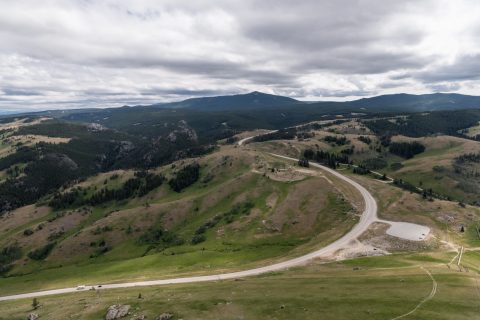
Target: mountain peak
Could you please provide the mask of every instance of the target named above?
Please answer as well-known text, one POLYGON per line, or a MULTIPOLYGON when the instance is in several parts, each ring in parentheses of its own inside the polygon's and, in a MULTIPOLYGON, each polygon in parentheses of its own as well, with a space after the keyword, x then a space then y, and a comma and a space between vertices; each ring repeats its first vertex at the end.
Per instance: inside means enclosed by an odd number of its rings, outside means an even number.
POLYGON ((192 108, 208 110, 222 110, 255 107, 255 108, 262 107, 272 107, 298 104, 303 103, 292 98, 256 91, 253 91, 248 93, 231 95, 197 98, 193 98, 177 102, 159 105, 156 106, 166 108, 192 108))

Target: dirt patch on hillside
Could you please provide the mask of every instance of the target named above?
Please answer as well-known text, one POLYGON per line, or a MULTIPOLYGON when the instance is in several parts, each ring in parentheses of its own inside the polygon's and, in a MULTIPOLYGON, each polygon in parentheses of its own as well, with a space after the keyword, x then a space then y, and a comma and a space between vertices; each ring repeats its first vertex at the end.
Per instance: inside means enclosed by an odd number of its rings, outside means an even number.
POLYGON ((15 119, 17 120, 8 123, 0 124, 0 130, 9 130, 13 129, 15 130, 23 126, 28 126, 35 125, 47 120, 49 120, 52 118, 42 117, 29 122, 27 122, 27 118, 19 119, 15 119))
POLYGON ((291 167, 290 167, 286 169, 273 169, 273 173, 272 171, 265 173, 266 176, 271 179, 277 181, 285 182, 298 181, 305 179, 306 175, 298 171, 291 167))
POLYGON ((359 240, 363 243, 371 246, 378 249, 390 252, 399 251, 421 251, 433 249, 438 247, 438 243, 431 237, 425 241, 414 241, 406 240, 391 236, 387 235, 386 232, 389 227, 389 225, 382 223, 375 223, 370 226, 368 230, 359 237, 359 240))
POLYGON ((22 207, 10 212, 6 213, 0 217, 0 235, 4 234, 4 233, 19 227, 23 225, 27 224, 33 220, 43 217, 47 215, 51 212, 50 208, 45 206, 43 207, 37 207, 34 205, 30 205, 22 207))
POLYGON ((347 247, 339 250, 332 254, 324 257, 324 259, 337 261, 362 257, 373 256, 380 256, 384 255, 389 254, 389 252, 373 245, 364 243, 358 240, 353 240, 349 242, 347 247))
POLYGON ((278 194, 274 193, 271 193, 266 199, 266 204, 267 208, 271 208, 270 209, 274 208, 277 203, 278 199, 278 194))
POLYGON ((56 137, 52 137, 40 135, 14 135, 4 140, 7 142, 9 142, 14 144, 21 143, 28 146, 34 145, 40 142, 43 142, 53 144, 67 143, 72 139, 68 138, 56 137))
MULTIPOLYGON (((64 234, 75 228, 83 221, 88 218, 90 211, 78 210, 65 212, 58 216, 57 218, 42 222, 32 227, 33 234, 28 236, 21 234, 16 237, 16 239, 21 246, 25 248, 36 248, 44 245, 50 242, 56 241, 64 236, 64 234)), ((61 246, 56 247, 60 248, 61 246)))

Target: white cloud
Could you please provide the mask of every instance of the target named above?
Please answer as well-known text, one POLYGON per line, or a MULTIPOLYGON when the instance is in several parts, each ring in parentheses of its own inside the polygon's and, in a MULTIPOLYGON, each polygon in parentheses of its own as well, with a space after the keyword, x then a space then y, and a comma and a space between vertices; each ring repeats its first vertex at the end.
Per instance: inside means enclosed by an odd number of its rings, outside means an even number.
POLYGON ((67 1, 1 0, 0 8, 0 109, 103 107, 130 104, 145 104, 194 96, 243 92, 258 90, 294 96, 301 99, 347 99, 361 96, 397 92, 421 93, 436 90, 443 90, 480 94, 478 71, 480 16, 480 3, 473 1, 428 0, 424 1, 313 1, 264 0, 230 1, 169 1, 99 0, 67 1))

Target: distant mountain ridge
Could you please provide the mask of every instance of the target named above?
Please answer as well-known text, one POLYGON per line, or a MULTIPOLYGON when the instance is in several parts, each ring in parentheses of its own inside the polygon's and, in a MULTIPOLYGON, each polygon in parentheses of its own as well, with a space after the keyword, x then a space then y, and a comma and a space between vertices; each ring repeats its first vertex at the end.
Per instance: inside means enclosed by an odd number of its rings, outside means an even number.
POLYGON ((307 109, 326 114, 351 113, 384 113, 440 111, 470 109, 480 109, 480 96, 475 96, 452 93, 438 93, 417 95, 404 93, 384 95, 343 102, 325 101, 312 101, 306 102, 284 96, 269 94, 256 91, 245 94, 192 98, 175 102, 161 103, 146 105, 127 106, 112 108, 98 108, 38 111, 12 114, 0 114, 0 118, 24 115, 30 115, 47 116, 57 118, 64 118, 73 117, 77 114, 103 115, 107 117, 111 114, 119 112, 121 113, 135 111, 142 113, 157 110, 180 109, 190 109, 200 111, 212 112, 243 111, 248 112, 252 110, 270 112, 275 111, 282 111, 300 112, 307 109))
POLYGON ((196 108, 208 110, 215 110, 235 108, 245 108, 266 107, 281 106, 299 104, 303 104, 303 102, 288 97, 270 94, 269 94, 256 91, 245 94, 241 94, 220 96, 208 97, 192 98, 177 102, 158 104, 151 105, 155 107, 166 108, 196 108))
POLYGON ((480 97, 478 96, 465 95, 452 93, 439 93, 415 95, 402 93, 403 94, 396 94, 384 95, 356 100, 348 102, 353 106, 376 109, 382 108, 391 111, 427 111, 450 110, 471 109, 480 108, 480 97))
MULTIPOLYGON (((415 112, 445 110, 471 109, 480 108, 480 96, 476 96, 448 93, 422 94, 418 95, 401 93, 395 94, 383 95, 351 101, 341 102, 335 102, 339 109, 343 110, 347 108, 352 109, 352 111, 367 110, 374 112, 415 112)), ((321 108, 333 102, 328 101, 306 102, 283 96, 263 93, 256 91, 246 94, 231 95, 210 97, 192 98, 177 102, 150 105, 151 107, 166 108, 189 108, 212 111, 235 109, 277 107, 310 105, 321 108)))

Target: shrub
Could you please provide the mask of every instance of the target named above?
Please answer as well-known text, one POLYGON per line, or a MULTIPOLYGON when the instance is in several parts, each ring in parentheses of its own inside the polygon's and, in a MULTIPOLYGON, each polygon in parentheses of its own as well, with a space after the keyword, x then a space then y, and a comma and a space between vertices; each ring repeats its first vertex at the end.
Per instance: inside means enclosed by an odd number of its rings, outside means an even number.
POLYGON ((0 274, 3 274, 11 270, 12 267, 11 262, 12 262, 21 258, 22 254, 20 247, 16 245, 12 245, 10 246, 4 247, 0 252, 0 274))
POLYGON ((56 244, 55 242, 51 242, 44 246, 34 250, 28 253, 28 257, 33 260, 43 260, 48 256, 55 246, 56 244))
POLYGON ((388 164, 387 161, 381 158, 371 158, 363 161, 363 166, 367 169, 372 170, 376 170, 385 168, 388 164))
POLYGON ((440 165, 436 165, 432 168, 434 172, 436 172, 441 173, 446 171, 446 167, 440 165))
POLYGON ((354 167, 353 169, 353 173, 361 175, 365 175, 370 173, 370 170, 369 170, 363 166, 361 165, 357 166, 359 167, 354 167))
POLYGON ((400 169, 404 167, 403 166, 401 163, 397 162, 396 163, 392 163, 390 166, 391 170, 394 170, 395 171, 400 169))
POLYGON ((303 167, 307 167, 307 168, 309 167, 309 163, 308 159, 302 158, 303 159, 299 159, 298 164, 299 166, 303 167))
POLYGON ((48 238, 49 241, 52 241, 62 237, 65 233, 64 231, 60 230, 61 231, 54 232, 49 235, 48 238))
POLYGON ((194 236, 191 241, 192 244, 195 245, 199 243, 204 242, 206 240, 206 236, 202 234, 198 234, 194 236))
POLYGON ((372 141, 370 137, 366 136, 359 136, 358 139, 360 141, 364 142, 364 143, 369 145, 372 141))
POLYGON ((148 229, 145 233, 140 236, 138 240, 140 244, 161 244, 167 247, 170 246, 180 245, 184 243, 184 240, 179 237, 172 232, 165 230, 160 226, 156 226, 158 227, 153 227, 148 229))
POLYGON ((328 143, 334 143, 337 145, 343 145, 348 144, 351 142, 344 136, 340 137, 332 136, 325 136, 323 140, 328 143))

